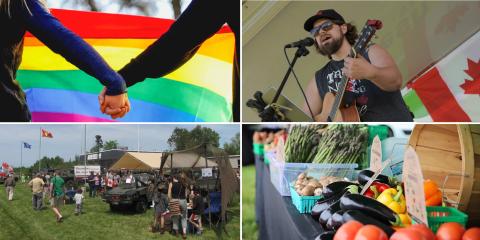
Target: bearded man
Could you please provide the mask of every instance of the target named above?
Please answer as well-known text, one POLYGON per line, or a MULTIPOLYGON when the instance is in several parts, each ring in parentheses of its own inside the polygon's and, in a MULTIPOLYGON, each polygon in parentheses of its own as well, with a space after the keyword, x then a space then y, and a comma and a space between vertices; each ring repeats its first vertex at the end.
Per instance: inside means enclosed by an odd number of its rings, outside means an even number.
MULTIPOLYGON (((402 84, 402 76, 392 57, 385 49, 376 44, 370 44, 363 53, 358 54, 357 58, 347 57, 358 36, 356 27, 349 23, 346 23, 343 17, 333 9, 319 10, 315 15, 307 19, 304 25, 304 29, 309 32, 315 40, 315 45, 318 53, 331 59, 326 65, 316 72, 314 77, 310 82, 306 91, 306 97, 316 121, 326 121, 318 118, 322 111, 330 111, 330 109, 322 109, 323 102, 326 93, 330 92, 336 94, 343 74, 349 79, 343 98, 354 100, 359 114, 360 120, 364 122, 412 122, 413 118, 402 97, 400 91, 402 84)), ((304 112, 311 112, 305 102, 304 107, 304 112)))

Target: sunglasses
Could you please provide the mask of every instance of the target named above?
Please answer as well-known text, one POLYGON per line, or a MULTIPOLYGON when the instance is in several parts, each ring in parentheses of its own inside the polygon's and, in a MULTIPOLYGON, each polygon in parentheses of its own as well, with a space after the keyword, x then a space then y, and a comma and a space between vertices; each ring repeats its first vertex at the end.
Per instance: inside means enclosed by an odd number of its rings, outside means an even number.
POLYGON ((333 28, 334 23, 331 21, 325 21, 325 22, 318 26, 313 28, 314 29, 310 30, 310 34, 314 37, 316 37, 319 33, 321 30, 326 31, 328 31, 333 28))

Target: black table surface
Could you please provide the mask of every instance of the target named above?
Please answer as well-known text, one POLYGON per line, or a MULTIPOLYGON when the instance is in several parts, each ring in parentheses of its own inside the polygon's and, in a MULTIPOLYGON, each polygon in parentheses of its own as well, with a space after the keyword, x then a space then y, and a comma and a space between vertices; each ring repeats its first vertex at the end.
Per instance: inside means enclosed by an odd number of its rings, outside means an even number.
POLYGON ((308 214, 300 214, 292 202, 290 197, 282 197, 270 181, 270 174, 269 167, 263 161, 261 157, 255 156, 256 172, 256 195, 255 197, 256 217, 259 230, 259 239, 307 239, 315 239, 323 230, 321 226, 308 214))

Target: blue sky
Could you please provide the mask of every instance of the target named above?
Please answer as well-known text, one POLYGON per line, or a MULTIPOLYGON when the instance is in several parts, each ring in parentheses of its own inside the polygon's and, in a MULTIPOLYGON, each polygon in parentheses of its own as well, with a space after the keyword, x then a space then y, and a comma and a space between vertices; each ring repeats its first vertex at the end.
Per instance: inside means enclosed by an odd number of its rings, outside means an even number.
MULTIPOLYGON (((21 162, 21 149, 23 153, 22 162, 24 166, 30 166, 38 159, 39 153, 39 144, 40 128, 50 131, 53 135, 53 139, 47 138, 42 138, 42 142, 41 155, 50 157, 59 156, 68 161, 83 152, 84 147, 84 124, 0 124, 0 163, 4 161, 14 166, 20 166, 21 162), (20 148, 23 141, 32 145, 31 149, 20 148)), ((140 150, 147 151, 161 151, 169 148, 167 141, 175 127, 179 127, 188 129, 192 129, 198 124, 86 124, 87 135, 87 151, 95 144, 95 135, 101 135, 103 142, 110 140, 117 140, 121 146, 127 146, 129 150, 137 150, 137 137, 139 131, 140 139, 140 150)), ((221 136, 220 143, 222 147, 225 142, 230 142, 230 141, 240 130, 239 124, 201 124, 201 126, 211 128, 217 132, 221 136)))

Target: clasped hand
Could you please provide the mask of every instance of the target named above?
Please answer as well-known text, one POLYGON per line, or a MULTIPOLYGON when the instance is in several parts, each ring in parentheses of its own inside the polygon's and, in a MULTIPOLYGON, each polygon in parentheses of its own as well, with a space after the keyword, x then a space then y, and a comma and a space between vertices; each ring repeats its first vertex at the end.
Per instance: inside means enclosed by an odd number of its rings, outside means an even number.
POLYGON ((110 115, 112 119, 120 118, 130 111, 130 103, 128 99, 127 93, 125 93, 118 95, 112 96, 106 95, 106 88, 104 87, 102 91, 100 93, 98 97, 101 112, 105 114, 110 115))

